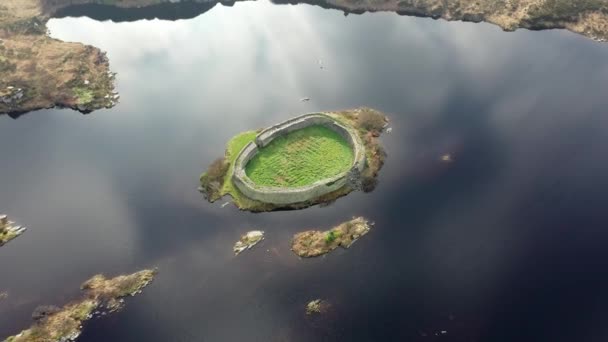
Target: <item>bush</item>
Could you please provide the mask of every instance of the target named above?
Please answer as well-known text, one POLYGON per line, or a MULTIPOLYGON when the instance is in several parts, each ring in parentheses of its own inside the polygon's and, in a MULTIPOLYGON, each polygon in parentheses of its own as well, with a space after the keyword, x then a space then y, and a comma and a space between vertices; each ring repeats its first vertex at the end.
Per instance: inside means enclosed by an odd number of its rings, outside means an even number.
POLYGON ((200 179, 201 184, 201 188, 204 194, 211 200, 219 198, 219 192, 224 181, 225 176, 229 168, 229 164, 225 160, 224 158, 218 158, 210 165, 206 173, 203 174, 200 179))
POLYGON ((384 127, 386 123, 385 117, 381 113, 369 110, 364 110, 359 113, 357 120, 357 127, 368 131, 377 132, 377 133, 381 132, 384 127))
POLYGON ((362 181, 361 185, 363 192, 368 193, 372 192, 376 187, 378 183, 378 182, 377 178, 373 177, 365 177, 361 179, 363 180, 362 181))
POLYGON ((327 233, 325 240, 328 244, 333 242, 338 236, 339 235, 335 233, 337 232, 331 231, 327 233))

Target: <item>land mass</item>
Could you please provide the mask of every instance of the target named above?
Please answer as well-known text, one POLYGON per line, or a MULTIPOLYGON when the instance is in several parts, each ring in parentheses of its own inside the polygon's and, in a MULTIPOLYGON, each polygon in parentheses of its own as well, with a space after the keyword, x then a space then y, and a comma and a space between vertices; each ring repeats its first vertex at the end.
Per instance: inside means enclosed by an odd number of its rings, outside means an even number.
POLYGON ((94 47, 77 43, 70 43, 51 38, 47 34, 46 22, 51 16, 43 11, 43 3, 37 0, 5 0, 0 3, 0 76, 0 113, 7 113, 14 117, 26 112, 39 109, 57 107, 67 107, 86 113, 101 108, 110 108, 116 103, 117 97, 113 84, 114 74, 110 72, 108 60, 104 53, 94 47))
POLYGON ((134 296, 142 291, 153 279, 156 274, 156 270, 144 270, 130 275, 122 275, 108 280, 102 275, 97 275, 82 284, 81 288, 84 292, 84 296, 80 299, 67 304, 60 308, 53 306, 41 306, 36 309, 32 316, 36 322, 28 329, 14 336, 8 337, 4 342, 37 342, 60 341, 75 341, 81 333, 83 323, 96 315, 104 315, 109 312, 114 312, 120 310, 124 304, 123 297, 134 296))
POLYGON ((367 234, 370 230, 371 225, 364 217, 358 217, 343 223, 327 231, 311 230, 298 233, 295 235, 291 243, 291 248, 294 253, 301 257, 314 257, 326 254, 339 247, 348 248, 361 237, 367 234))
MULTIPOLYGON (((383 165, 386 154, 380 143, 378 138, 388 124, 388 118, 380 112, 369 108, 360 108, 352 110, 309 114, 316 117, 308 117, 301 120, 329 120, 355 137, 358 143, 361 162, 352 167, 351 171, 343 172, 332 178, 322 178, 328 175, 328 170, 341 171, 344 162, 338 152, 346 154, 341 141, 327 142, 336 137, 318 129, 317 125, 309 126, 315 129, 309 131, 306 127, 289 132, 284 136, 275 137, 267 146, 261 147, 254 146, 265 134, 269 134, 276 125, 260 132, 252 131, 240 133, 228 142, 225 156, 214 161, 200 177, 201 185, 199 189, 208 201, 213 202, 225 196, 230 196, 236 206, 243 210, 258 212, 291 209, 300 209, 319 204, 327 204, 355 190, 371 191, 376 187, 378 174, 383 165), (257 198, 252 196, 254 189, 245 195, 243 179, 237 177, 242 169, 241 177, 245 178, 254 172, 263 180, 262 184, 247 184, 260 190, 257 198), (239 163, 239 158, 252 146, 261 150, 244 168, 239 163), (319 149, 327 148, 324 158, 318 158, 319 149), (257 165, 259 155, 263 165, 257 165), (337 162, 338 168, 333 167, 337 162)), ((302 117, 293 119, 297 126, 302 117)), ((292 121, 288 120, 280 125, 287 124, 292 121)), ((292 125, 285 130, 293 130, 292 125)))
MULTIPOLYGON (((87 15, 96 19, 131 20, 157 18, 171 19, 189 18, 209 10, 217 3, 232 5, 235 1, 197 0, 3 0, 0 5, 0 114, 7 113, 14 117, 33 110, 56 107, 67 107, 86 113, 97 109, 114 107, 119 97, 114 91, 114 74, 110 71, 108 58, 99 48, 78 43, 70 43, 50 38, 47 32, 46 23, 50 18, 71 15, 87 15), (120 9, 118 18, 111 17, 110 8, 120 9)), ((495 24, 508 31, 520 28, 539 30, 559 28, 568 30, 599 41, 608 41, 608 0, 480 0, 476 1, 462 0, 449 1, 441 0, 272 0, 278 4, 288 4, 306 3, 328 8, 343 10, 345 14, 381 11, 389 11, 405 15, 477 22, 483 21, 495 24)))
POLYGON ((427 17, 452 21, 456 20, 472 22, 488 22, 499 26, 506 31, 513 31, 520 28, 533 30, 564 29, 577 33, 598 41, 608 41, 608 0, 481 0, 475 1, 463 0, 315 0, 272 0, 273 2, 287 4, 308 3, 323 7, 343 10, 346 14, 351 13, 360 14, 366 12, 388 11, 410 16, 427 17))

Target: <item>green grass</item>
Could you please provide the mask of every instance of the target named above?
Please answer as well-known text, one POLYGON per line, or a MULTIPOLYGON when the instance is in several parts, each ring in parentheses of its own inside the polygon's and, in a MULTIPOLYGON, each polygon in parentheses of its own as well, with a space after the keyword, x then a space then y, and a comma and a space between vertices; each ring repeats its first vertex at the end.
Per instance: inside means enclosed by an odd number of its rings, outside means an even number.
POLYGON ((230 194, 236 201, 240 197, 240 193, 235 187, 230 179, 230 175, 232 175, 234 168, 234 163, 239 153, 248 143, 253 141, 257 135, 257 131, 248 131, 239 134, 230 140, 227 145, 226 161, 230 164, 229 168, 226 174, 226 178, 222 187, 221 195, 230 194))
POLYGON ((246 174, 254 183, 265 186, 297 187, 309 185, 319 180, 326 179, 348 170, 354 161, 354 153, 348 142, 337 133, 326 127, 317 125, 308 127, 292 132, 286 136, 278 137, 265 147, 261 149, 258 153, 246 166, 246 174))
POLYGON ((339 232, 337 232, 333 230, 332 230, 328 232, 325 238, 326 243, 328 243, 328 244, 333 242, 340 236, 339 232))
POLYGON ((92 91, 92 90, 80 87, 75 87, 72 89, 77 100, 77 104, 85 104, 89 103, 94 99, 94 95, 92 91))

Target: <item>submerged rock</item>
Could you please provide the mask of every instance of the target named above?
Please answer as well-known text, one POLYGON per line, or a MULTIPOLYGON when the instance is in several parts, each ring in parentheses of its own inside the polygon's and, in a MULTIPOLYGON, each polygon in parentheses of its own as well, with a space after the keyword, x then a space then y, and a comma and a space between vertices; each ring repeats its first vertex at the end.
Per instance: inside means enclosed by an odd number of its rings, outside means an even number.
POLYGON ((8 293, 6 292, 0 292, 0 301, 5 299, 8 298, 8 293))
POLYGON ((301 257, 313 257, 325 254, 335 249, 339 246, 344 248, 348 248, 361 237, 369 232, 371 228, 371 224, 363 217, 358 217, 343 223, 327 231, 323 231, 313 230, 297 233, 292 240, 291 247, 292 251, 301 257))
POLYGON ((261 241, 264 237, 264 231, 254 230, 250 231, 241 237, 239 241, 236 242, 233 248, 235 255, 239 254, 245 250, 251 248, 261 241))
POLYGON ((316 299, 309 302, 306 306, 306 314, 309 315, 318 314, 322 314, 326 312, 331 306, 327 301, 320 299, 316 299))
POLYGON ((445 154, 440 157, 440 161, 446 163, 450 163, 454 160, 451 154, 447 153, 448 154, 445 154))

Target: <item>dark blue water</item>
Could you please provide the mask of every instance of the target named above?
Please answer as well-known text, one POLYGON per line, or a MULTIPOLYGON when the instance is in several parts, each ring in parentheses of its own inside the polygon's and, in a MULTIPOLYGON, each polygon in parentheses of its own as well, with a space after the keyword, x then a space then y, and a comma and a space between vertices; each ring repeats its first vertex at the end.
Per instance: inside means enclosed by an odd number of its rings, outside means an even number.
POLYGON ((215 8, 193 19, 173 21, 98 22, 87 18, 54 19, 48 24, 54 37, 91 44, 107 50, 122 98, 119 106, 84 116, 68 110, 38 111, 18 118, 0 117, 0 210, 30 228, 24 235, 0 249, 0 291, 8 291, 9 299, 0 302, 0 336, 10 336, 29 326, 31 313, 38 304, 62 304, 79 295, 79 284, 97 272, 112 275, 158 266, 157 280, 121 312, 86 324, 82 341, 608 341, 608 210, 608 112, 608 47, 563 31, 504 33, 492 25, 452 23, 380 13, 344 17, 341 12, 304 5, 284 6, 255 2, 215 8), (304 112, 369 106, 389 113, 394 131, 383 138, 389 156, 375 193, 349 195, 328 207, 286 212, 251 214, 205 202, 196 190, 199 173, 223 151, 225 142, 239 131, 262 127, 304 112), (293 233, 314 227, 326 229, 357 214, 377 222, 372 232, 347 251, 339 250, 321 259, 299 260, 288 248, 293 233), (241 234, 252 229, 265 229, 267 238, 254 249, 234 258, 231 247, 241 234), (304 305, 311 299, 326 298, 334 307, 326 316, 311 318, 304 315, 304 305), (439 156, 450 152, 453 163, 442 163, 439 156))

